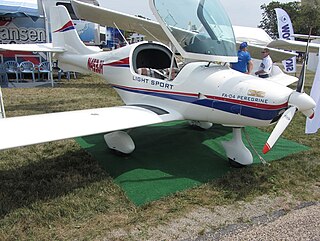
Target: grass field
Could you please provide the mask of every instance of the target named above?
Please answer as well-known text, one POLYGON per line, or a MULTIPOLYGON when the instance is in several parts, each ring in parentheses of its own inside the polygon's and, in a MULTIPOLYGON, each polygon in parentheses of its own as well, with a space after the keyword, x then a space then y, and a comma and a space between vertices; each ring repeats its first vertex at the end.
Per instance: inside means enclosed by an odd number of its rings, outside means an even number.
MULTIPOLYGON (((127 199, 123 192, 93 158, 88 154, 72 139, 8 150, 0 152, 0 240, 146 240, 157 239, 155 234, 158 227, 165 227, 197 210, 217 210, 217 207, 226 207, 243 203, 249 203, 266 196, 270 203, 280 197, 286 199, 286 209, 300 201, 320 201, 320 162, 319 135, 304 135, 305 118, 301 113, 297 113, 293 121, 284 133, 283 137, 311 147, 309 151, 287 157, 268 166, 258 165, 233 170, 223 177, 187 191, 183 191, 141 207, 137 207, 127 199)), ((56 88, 2 89, 7 117, 52 112, 119 105, 121 101, 112 89, 99 77, 87 75, 72 81, 62 81, 56 88)), ((164 241, 184 236, 170 229, 157 235, 164 241)), ((213 230, 221 224, 205 223, 192 232, 199 235, 207 230, 213 230)), ((309 93, 313 75, 309 73, 305 91, 309 93)), ((274 127, 262 128, 270 132, 274 127)))

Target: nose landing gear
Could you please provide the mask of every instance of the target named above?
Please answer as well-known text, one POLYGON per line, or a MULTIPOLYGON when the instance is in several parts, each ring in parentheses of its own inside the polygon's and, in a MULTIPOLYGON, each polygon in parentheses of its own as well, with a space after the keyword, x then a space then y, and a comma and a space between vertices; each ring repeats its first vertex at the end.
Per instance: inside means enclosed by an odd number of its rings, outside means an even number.
POLYGON ((233 128, 233 136, 231 140, 222 142, 222 144, 225 150, 231 166, 238 167, 243 167, 249 165, 253 163, 253 157, 251 153, 247 147, 244 144, 242 140, 241 128, 233 128))

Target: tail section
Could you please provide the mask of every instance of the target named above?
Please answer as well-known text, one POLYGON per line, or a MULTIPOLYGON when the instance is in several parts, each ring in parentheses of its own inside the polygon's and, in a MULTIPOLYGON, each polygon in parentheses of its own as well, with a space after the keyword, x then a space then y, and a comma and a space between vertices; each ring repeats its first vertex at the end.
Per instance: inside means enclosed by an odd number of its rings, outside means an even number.
POLYGON ((52 34, 52 39, 53 47, 65 49, 67 53, 76 54, 80 54, 82 55, 95 53, 98 52, 92 49, 84 45, 84 44, 79 37, 69 14, 67 10, 64 6, 59 6, 51 8, 50 13, 51 30, 52 34))

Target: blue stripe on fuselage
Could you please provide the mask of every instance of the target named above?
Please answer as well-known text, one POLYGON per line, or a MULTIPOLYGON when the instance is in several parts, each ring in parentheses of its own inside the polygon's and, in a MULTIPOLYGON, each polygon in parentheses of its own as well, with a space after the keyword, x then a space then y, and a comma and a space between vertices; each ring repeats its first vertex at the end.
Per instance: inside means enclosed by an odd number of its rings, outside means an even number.
POLYGON ((261 120, 273 120, 278 114, 282 110, 286 108, 282 108, 275 110, 271 110, 256 108, 249 106, 223 101, 210 99, 200 99, 194 96, 189 96, 177 94, 160 92, 151 91, 147 90, 135 89, 125 87, 117 86, 112 86, 115 88, 135 93, 153 96, 189 103, 201 106, 215 109, 223 111, 234 114, 237 114, 248 117, 261 120))

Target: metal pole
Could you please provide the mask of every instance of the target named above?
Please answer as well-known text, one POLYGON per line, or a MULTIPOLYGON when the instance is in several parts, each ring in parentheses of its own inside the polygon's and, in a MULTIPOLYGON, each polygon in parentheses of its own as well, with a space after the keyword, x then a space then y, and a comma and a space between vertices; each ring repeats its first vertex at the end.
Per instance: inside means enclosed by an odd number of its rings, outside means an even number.
POLYGON ((172 72, 175 58, 175 54, 176 50, 174 46, 172 48, 172 54, 170 68, 169 72, 169 76, 168 80, 172 80, 172 72))
POLYGON ((1 85, 0 87, 0 100, 1 104, 0 109, 1 107, 1 114, 0 118, 6 118, 4 106, 2 93, 1 89, 1 85))
MULTIPOLYGON (((45 5, 43 0, 40 0, 42 5, 44 16, 45 23, 46 35, 46 42, 49 43, 50 43, 50 37, 49 26, 48 17, 46 11, 45 5)), ((54 87, 53 75, 52 70, 52 59, 51 52, 48 52, 47 54, 47 58, 49 63, 49 67, 50 73, 49 77, 51 81, 51 86, 54 87)))

